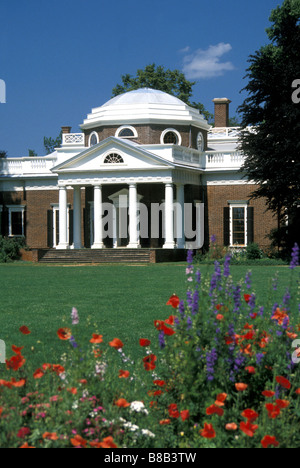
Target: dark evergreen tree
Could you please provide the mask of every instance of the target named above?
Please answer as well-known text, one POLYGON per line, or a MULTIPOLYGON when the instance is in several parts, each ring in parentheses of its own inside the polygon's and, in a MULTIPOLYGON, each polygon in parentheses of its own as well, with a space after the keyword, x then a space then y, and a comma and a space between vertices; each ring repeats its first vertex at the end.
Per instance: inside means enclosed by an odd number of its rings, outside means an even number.
POLYGON ((242 170, 246 172, 247 179, 256 183, 259 187, 253 192, 253 197, 265 197, 269 208, 275 212, 278 218, 277 243, 282 245, 283 241, 288 245, 300 240, 299 218, 300 192, 300 105, 295 98, 295 80, 300 79, 300 0, 284 0, 282 4, 272 11, 270 18, 271 26, 266 30, 270 42, 261 48, 248 58, 250 65, 247 71, 248 84, 244 89, 247 93, 247 97, 238 110, 242 117, 242 127, 252 126, 252 129, 246 128, 240 139, 240 146, 246 157, 242 170), (285 225, 288 218, 288 227, 285 225))

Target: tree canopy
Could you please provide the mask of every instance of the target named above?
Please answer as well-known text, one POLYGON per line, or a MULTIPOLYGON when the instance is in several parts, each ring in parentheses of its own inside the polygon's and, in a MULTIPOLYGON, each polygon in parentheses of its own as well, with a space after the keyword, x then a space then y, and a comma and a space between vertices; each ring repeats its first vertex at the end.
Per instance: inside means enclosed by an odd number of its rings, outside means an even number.
POLYGON ((207 111, 202 103, 191 102, 193 91, 193 87, 196 83, 186 79, 184 74, 178 70, 174 70, 166 69, 162 66, 156 66, 155 64, 151 64, 142 69, 138 69, 135 76, 128 74, 122 75, 122 84, 118 84, 113 88, 112 93, 113 97, 123 93, 145 87, 163 91, 178 98, 190 106, 198 109, 204 116, 209 121, 213 116, 207 111))
POLYGON ((295 213, 300 202, 300 104, 295 103, 292 96, 295 91, 293 87, 294 80, 300 78, 300 58, 299 54, 300 46, 300 0, 284 0, 282 5, 273 10, 270 17, 271 26, 266 31, 270 42, 250 56, 248 62, 250 63, 246 76, 248 83, 244 89, 248 95, 238 110, 242 117, 242 127, 252 126, 252 130, 246 128, 240 139, 240 146, 245 155, 245 162, 241 170, 246 172, 247 181, 254 181, 259 187, 253 192, 253 197, 266 197, 269 208, 273 210, 282 217, 289 213, 295 213))
POLYGON ((44 137, 44 147, 46 151, 46 154, 50 154, 55 151, 55 148, 60 146, 62 142, 62 130, 59 135, 56 139, 54 139, 51 137, 44 137))

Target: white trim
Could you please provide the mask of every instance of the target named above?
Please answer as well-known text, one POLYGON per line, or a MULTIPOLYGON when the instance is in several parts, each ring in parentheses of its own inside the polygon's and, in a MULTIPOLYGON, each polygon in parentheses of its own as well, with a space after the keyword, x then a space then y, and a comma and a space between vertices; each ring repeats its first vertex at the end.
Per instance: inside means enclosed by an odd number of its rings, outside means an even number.
POLYGON ((133 126, 127 125, 122 125, 117 129, 115 133, 115 137, 120 138, 137 138, 138 136, 138 134, 136 130, 133 126), (128 129, 127 128, 133 132, 133 135, 129 136, 119 136, 120 132, 124 129, 128 129))
POLYGON ((6 205, 6 206, 8 209, 9 233, 8 231, 9 237, 20 237, 24 236, 25 227, 24 224, 24 219, 25 205, 6 205), (21 212, 22 216, 22 234, 14 234, 12 231, 12 221, 11 217, 12 213, 16 213, 17 212, 21 212))
POLYGON ((230 247, 246 247, 248 244, 248 232, 247 234, 248 228, 247 230, 248 224, 247 213, 248 203, 237 203, 231 202, 229 205, 230 213, 229 218, 229 222, 230 242, 230 247), (243 244, 233 244, 233 208, 244 208, 244 237, 245 243, 243 244))
POLYGON ((172 128, 166 128, 161 134, 160 139, 160 143, 163 144, 167 144, 165 143, 164 142, 164 138, 167 133, 170 132, 174 133, 176 135, 177 139, 176 145, 181 146, 182 142, 182 138, 180 134, 176 129, 172 128))

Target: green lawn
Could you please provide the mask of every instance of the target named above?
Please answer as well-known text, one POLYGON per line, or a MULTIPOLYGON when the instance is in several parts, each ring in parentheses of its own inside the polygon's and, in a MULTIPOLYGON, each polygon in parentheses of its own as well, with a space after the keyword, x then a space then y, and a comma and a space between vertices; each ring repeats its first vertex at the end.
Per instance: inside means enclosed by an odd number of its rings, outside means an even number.
MULTIPOLYGON (((44 362, 53 362, 58 360, 65 346, 57 337, 56 332, 59 327, 71 325, 70 314, 73 306, 77 308, 80 316, 80 324, 76 326, 77 336, 86 340, 90 338, 93 331, 103 335, 105 343, 117 336, 125 343, 126 349, 133 353, 140 337, 155 338, 157 334, 152 322, 156 319, 165 319, 174 311, 165 303, 173 292, 184 299, 186 290, 185 277, 185 263, 146 265, 52 266, 21 263, 0 264, 1 286, 0 317, 0 339, 5 340, 7 356, 11 355, 10 348, 12 344, 19 346, 25 343, 24 356, 32 354, 31 359, 38 365, 44 362), (18 330, 21 325, 27 325, 32 333, 24 337, 18 330)), ((265 300, 273 277, 278 270, 280 287, 279 296, 280 300, 288 285, 290 272, 289 267, 252 267, 232 266, 231 270, 234 280, 243 279, 247 270, 252 269, 253 287, 260 302, 265 300)), ((200 265, 200 269, 203 275, 213 270, 213 266, 200 265)))

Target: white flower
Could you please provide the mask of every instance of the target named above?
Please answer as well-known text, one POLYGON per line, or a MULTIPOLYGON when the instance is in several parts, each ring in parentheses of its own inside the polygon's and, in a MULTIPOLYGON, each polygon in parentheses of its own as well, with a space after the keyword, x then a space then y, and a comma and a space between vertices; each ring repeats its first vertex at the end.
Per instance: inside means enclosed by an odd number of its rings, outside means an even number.
POLYGON ((139 412, 143 412, 144 414, 148 414, 148 412, 144 405, 145 404, 141 401, 133 401, 130 406, 131 411, 139 412))
POLYGON ((150 431, 146 429, 142 429, 141 431, 142 435, 148 436, 154 438, 155 436, 155 434, 154 434, 150 431))

